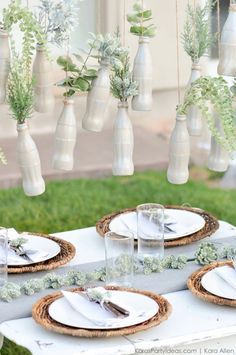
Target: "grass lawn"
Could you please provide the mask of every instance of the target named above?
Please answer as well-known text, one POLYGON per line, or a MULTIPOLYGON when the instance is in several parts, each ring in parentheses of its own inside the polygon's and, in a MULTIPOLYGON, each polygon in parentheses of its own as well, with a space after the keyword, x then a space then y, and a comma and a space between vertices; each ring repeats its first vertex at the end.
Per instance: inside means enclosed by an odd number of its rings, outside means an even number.
MULTIPOLYGON (((101 217, 106 214, 121 208, 132 207, 145 202, 154 202, 164 204, 180 204, 187 203, 193 206, 199 207, 212 213, 218 218, 236 224, 236 210, 235 206, 236 196, 236 190, 224 191, 214 188, 210 188, 202 183, 191 181, 188 184, 181 186, 170 185, 166 180, 165 173, 154 172, 137 173, 132 177, 124 177, 120 178, 114 177, 104 179, 94 180, 83 179, 79 180, 58 182, 51 182, 47 184, 47 190, 44 195, 34 198, 29 198, 25 197, 21 189, 17 188, 0 191, 0 225, 4 226, 13 227, 20 231, 44 232, 49 233, 75 229, 91 226, 101 217)), ((0 351, 0 355, 25 355, 29 353, 17 347, 12 343, 6 340, 3 347, 0 351)))

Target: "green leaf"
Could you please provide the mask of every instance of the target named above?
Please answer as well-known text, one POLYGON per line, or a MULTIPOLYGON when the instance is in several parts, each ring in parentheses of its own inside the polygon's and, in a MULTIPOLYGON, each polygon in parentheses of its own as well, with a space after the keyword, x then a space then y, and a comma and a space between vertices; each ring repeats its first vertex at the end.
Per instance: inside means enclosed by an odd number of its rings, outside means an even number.
POLYGON ((85 92, 89 90, 90 84, 87 80, 81 77, 77 78, 73 83, 73 88, 79 89, 80 91, 85 92))
POLYGON ((85 62, 84 61, 83 57, 81 55, 73 53, 73 56, 81 63, 85 62))

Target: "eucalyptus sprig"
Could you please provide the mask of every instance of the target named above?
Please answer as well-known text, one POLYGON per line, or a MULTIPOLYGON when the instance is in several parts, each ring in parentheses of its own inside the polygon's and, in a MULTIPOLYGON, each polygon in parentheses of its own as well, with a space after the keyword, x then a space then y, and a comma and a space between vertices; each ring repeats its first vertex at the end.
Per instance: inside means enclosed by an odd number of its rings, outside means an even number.
POLYGON ((64 57, 62 56, 58 57, 57 62, 58 64, 67 74, 66 78, 61 81, 57 83, 58 86, 66 88, 66 92, 64 94, 65 97, 70 97, 79 92, 87 92, 90 90, 92 81, 97 77, 97 70, 87 66, 88 61, 91 56, 91 50, 87 55, 84 60, 80 55, 74 54, 74 58, 79 62, 83 62, 80 66, 73 61, 71 57, 64 57))
POLYGON ((149 37, 154 37, 156 34, 156 27, 153 23, 148 25, 146 24, 152 20, 152 10, 150 9, 144 9, 143 2, 141 1, 137 1, 133 6, 133 12, 127 15, 127 19, 130 24, 131 24, 130 31, 133 34, 138 36, 149 37))
POLYGON ((88 40, 88 44, 92 51, 91 57, 96 58, 100 61, 102 59, 107 59, 111 64, 113 61, 113 59, 117 58, 125 52, 127 51, 126 48, 122 47, 121 44, 119 32, 113 35, 109 33, 105 34, 106 35, 100 34, 98 34, 90 33, 91 39, 88 40))
POLYGON ((229 88, 227 83, 223 77, 216 77, 204 76, 194 81, 191 86, 187 91, 184 99, 184 103, 178 106, 177 113, 185 115, 187 113, 187 109, 192 105, 197 106, 207 121, 210 131, 220 145, 230 152, 236 150, 236 131, 234 113, 231 90, 229 88), (215 126, 215 118, 209 107, 209 102, 211 103, 216 114, 218 114, 223 130, 223 136, 215 126))
POLYGON ((234 78, 233 85, 231 87, 231 91, 233 95, 233 97, 235 97, 236 99, 236 78, 234 78))
POLYGON ((132 74, 130 69, 130 65, 129 56, 128 52, 123 52, 119 57, 113 64, 112 66, 111 85, 111 92, 113 96, 123 102, 127 101, 129 97, 138 95, 138 83, 132 79, 132 74))
POLYGON ((209 16, 214 5, 216 1, 214 0, 208 0, 203 8, 199 5, 193 6, 188 3, 187 8, 187 17, 184 26, 182 37, 185 52, 189 55, 193 63, 199 60, 209 49, 213 44, 215 42, 216 36, 212 34, 210 25, 209 16))
POLYGON ((48 42, 55 44, 60 47, 67 42, 70 35, 78 25, 79 17, 79 9, 78 2, 81 0, 60 0, 56 1, 48 0, 40 0, 40 4, 37 8, 38 12, 36 16, 38 22, 41 26, 46 37, 48 42))
POLYGON ((29 77, 28 69, 25 67, 23 58, 13 54, 13 56, 10 67, 10 71, 8 79, 7 90, 7 101, 9 105, 11 110, 12 116, 19 124, 25 123, 26 119, 30 118, 33 112, 34 100, 34 89, 35 81, 30 75, 29 77))
POLYGON ((3 27, 11 36, 11 41, 14 48, 14 43, 12 33, 11 33, 14 25, 18 24, 21 31, 23 35, 22 54, 22 63, 30 73, 31 69, 32 58, 33 56, 36 43, 39 43, 45 50, 47 53, 46 46, 46 39, 44 34, 42 28, 35 18, 32 12, 26 7, 21 4, 21 0, 11 0, 9 6, 3 10, 3 27))

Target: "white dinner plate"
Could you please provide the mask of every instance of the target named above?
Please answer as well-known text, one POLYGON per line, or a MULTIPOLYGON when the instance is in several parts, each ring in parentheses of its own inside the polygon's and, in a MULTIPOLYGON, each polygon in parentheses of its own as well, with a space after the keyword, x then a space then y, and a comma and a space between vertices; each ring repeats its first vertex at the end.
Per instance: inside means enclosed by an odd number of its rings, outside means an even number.
POLYGON ((29 261, 22 258, 17 257, 15 261, 14 259, 14 254, 10 254, 12 255, 12 259, 9 263, 8 261, 8 266, 17 266, 34 264, 48 260, 54 257, 58 254, 60 253, 60 245, 54 241, 50 239, 43 237, 32 235, 25 233, 21 233, 23 234, 19 234, 19 237, 23 237, 23 238, 27 239, 27 241, 23 246, 25 250, 34 250, 36 249, 44 252, 45 250, 45 256, 41 257, 36 261, 29 261))
MULTIPOLYGON (((166 223, 172 222, 174 223, 168 226, 176 232, 171 232, 165 233, 164 240, 169 240, 181 238, 197 232, 203 228, 205 224, 205 221, 203 217, 196 213, 184 210, 172 209, 165 209, 165 219, 166 223)), ((129 230, 134 233, 134 238, 137 239, 137 215, 136 211, 121 214, 117 216, 110 222, 109 227, 110 231, 118 233, 125 230, 129 230)))
POLYGON ((236 300, 236 290, 232 287, 217 274, 216 268, 215 268, 205 274, 202 278, 201 283, 204 289, 214 295, 225 298, 233 300, 236 300))
MULTIPOLYGON (((94 324, 93 322, 87 319, 81 314, 73 309, 66 299, 63 297, 55 301, 50 305, 49 310, 49 314, 51 318, 60 323, 66 325, 78 328, 93 329, 116 329, 134 325, 139 324, 153 317, 157 313, 159 309, 159 305, 151 298, 147 296, 141 294, 124 291, 109 291, 113 297, 117 298, 120 304, 124 304, 127 308, 127 309, 132 310, 140 314, 142 314, 137 317, 131 317, 129 316, 119 320, 119 324, 112 324, 108 326, 103 326, 94 324)), ((91 307, 95 307, 96 318, 101 317, 102 321, 110 320, 112 319, 117 320, 117 318, 112 315, 112 313, 106 311, 101 308, 100 305, 93 302, 89 302, 91 307)))

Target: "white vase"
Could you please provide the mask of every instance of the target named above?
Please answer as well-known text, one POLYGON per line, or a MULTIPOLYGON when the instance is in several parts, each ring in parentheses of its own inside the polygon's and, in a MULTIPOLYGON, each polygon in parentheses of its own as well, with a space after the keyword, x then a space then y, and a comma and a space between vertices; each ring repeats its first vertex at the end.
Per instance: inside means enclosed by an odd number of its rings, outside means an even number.
POLYGON ((6 86, 10 68, 10 55, 9 38, 8 33, 2 30, 0 30, 0 104, 4 103, 6 99, 6 86))
POLYGON ((218 74, 228 76, 236 76, 236 4, 231 4, 229 10, 229 14, 224 26, 221 34, 220 47, 220 58, 218 68, 218 74))
MULTIPOLYGON (((213 171, 219 172, 223 172, 226 171, 229 165, 229 154, 226 149, 219 144, 213 136, 212 135, 211 142, 211 148, 208 160, 208 168, 213 171)), ((216 113, 215 116, 215 126, 223 135, 223 132, 220 121, 216 113)))
MULTIPOLYGON (((187 126, 189 134, 189 135, 194 136, 200 136, 202 132, 202 116, 200 111, 198 107, 197 107, 193 105, 189 107, 187 114, 187 126)), ((189 89, 194 81, 201 77, 201 68, 199 64, 197 63, 193 63, 192 66, 190 79, 187 86, 187 89, 189 89)))
POLYGON ((128 102, 119 102, 118 107, 118 111, 115 120, 114 125, 113 148, 113 175, 119 176, 132 175, 134 171, 134 167, 132 158, 133 156, 133 149, 134 145, 133 132, 132 125, 128 115, 128 102))
POLYGON ((17 160, 21 171, 23 182, 23 190, 27 196, 36 196, 42 194, 45 190, 45 185, 44 181, 42 177, 40 159, 38 151, 36 146, 32 138, 29 133, 28 127, 26 123, 22 124, 17 124, 18 137, 17 142, 17 160))
POLYGON ((175 184, 183 184, 187 182, 189 177, 189 172, 188 167, 190 155, 190 139, 187 127, 186 116, 184 115, 177 115, 176 119, 176 123, 170 139, 169 150, 169 163, 167 173, 167 178, 170 183, 175 184))
POLYGON ((93 81, 91 90, 89 92, 87 98, 87 102, 86 111, 82 121, 82 127, 89 131, 99 132, 102 130, 104 123, 106 110, 108 106, 110 94, 110 88, 109 65, 109 60, 105 59, 102 59, 100 65, 97 76, 93 81))
POLYGON ((138 84, 138 91, 139 91, 138 95, 134 96, 132 100, 132 109, 138 111, 148 111, 152 110, 152 75, 153 77, 152 68, 152 59, 149 47, 149 41, 150 41, 148 37, 139 37, 139 45, 137 53, 134 60, 133 74, 133 78, 138 84))
POLYGON ((64 102, 64 106, 61 114, 58 120, 55 135, 55 139, 53 159, 53 168, 59 170, 72 170, 74 163, 74 150, 76 142, 77 129, 76 124, 76 119, 74 111, 74 101, 70 99, 66 99, 64 102))
POLYGON ((43 113, 47 113, 53 111, 55 103, 55 100, 53 90, 54 83, 53 82, 53 70, 52 65, 50 61, 47 57, 43 48, 41 45, 37 45, 36 52, 36 56, 33 65, 33 75, 36 81, 35 88, 35 103, 34 107, 37 112, 43 113))

